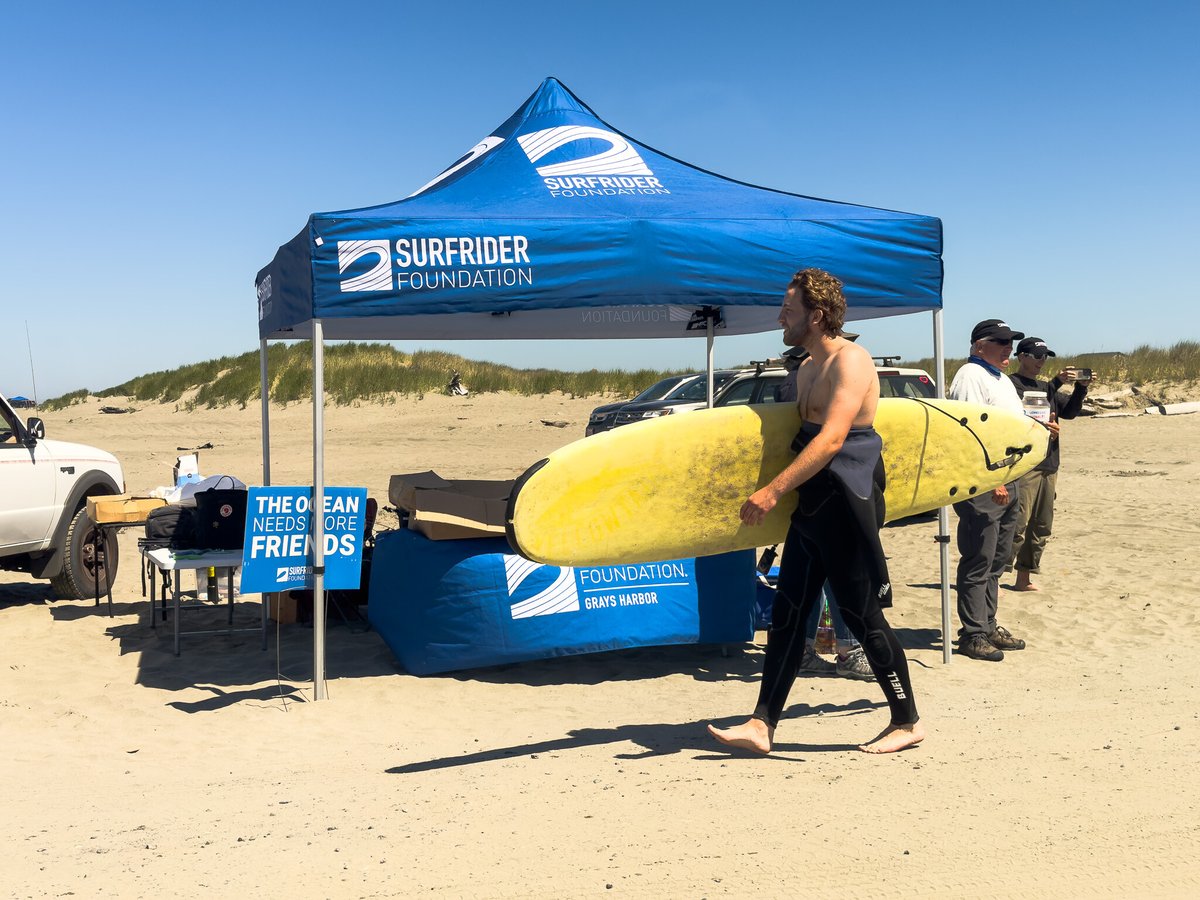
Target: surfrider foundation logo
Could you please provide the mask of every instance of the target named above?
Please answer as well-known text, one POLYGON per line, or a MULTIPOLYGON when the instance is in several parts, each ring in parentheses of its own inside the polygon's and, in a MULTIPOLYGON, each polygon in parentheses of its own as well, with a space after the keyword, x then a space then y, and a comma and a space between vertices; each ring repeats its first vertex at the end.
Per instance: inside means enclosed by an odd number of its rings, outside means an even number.
POLYGON ((592 126, 570 125, 549 128, 518 136, 517 141, 533 164, 560 150, 569 155, 576 144, 585 155, 537 166, 536 170, 551 194, 556 197, 610 196, 641 194, 670 194, 629 141, 619 134, 592 126), (607 149, 589 153, 583 149, 585 141, 607 143, 607 149))
POLYGON ((430 189, 469 165, 504 142, 504 138, 493 135, 490 135, 477 144, 461 158, 430 181, 409 196, 414 197, 430 189))
MULTIPOLYGON (((516 619, 578 611, 580 606, 574 571, 572 567, 561 567, 551 585, 529 596, 511 603, 511 618, 516 619)), ((511 601, 520 594, 519 588, 535 572, 541 569, 555 569, 520 557, 506 555, 504 559, 508 595, 511 601)))
POLYGON ((272 277, 269 273, 257 286, 256 292, 258 301, 259 321, 261 322, 271 311, 272 277))
POLYGON ((343 274, 354 264, 360 260, 373 255, 376 261, 367 271, 341 281, 341 292, 370 291, 387 291, 393 288, 389 240, 337 241, 337 250, 339 274, 343 274))

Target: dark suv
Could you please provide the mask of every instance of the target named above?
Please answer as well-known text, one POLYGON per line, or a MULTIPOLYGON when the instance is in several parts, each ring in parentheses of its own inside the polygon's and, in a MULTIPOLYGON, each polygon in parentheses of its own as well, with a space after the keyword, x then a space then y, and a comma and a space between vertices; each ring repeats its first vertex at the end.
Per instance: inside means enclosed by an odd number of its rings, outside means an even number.
MULTIPOLYGON (((612 428, 631 423, 706 407, 707 401, 707 374, 700 373, 693 375, 660 400, 626 403, 616 414, 612 428)), ((720 370, 713 373, 714 397, 718 396, 726 384, 740 375, 745 374, 747 370, 720 370)))
POLYGON ((628 404, 637 402, 659 400, 666 396, 681 385, 697 377, 695 374, 681 374, 662 379, 644 390, 632 399, 599 406, 592 411, 584 436, 590 436, 614 428, 617 413, 628 404))

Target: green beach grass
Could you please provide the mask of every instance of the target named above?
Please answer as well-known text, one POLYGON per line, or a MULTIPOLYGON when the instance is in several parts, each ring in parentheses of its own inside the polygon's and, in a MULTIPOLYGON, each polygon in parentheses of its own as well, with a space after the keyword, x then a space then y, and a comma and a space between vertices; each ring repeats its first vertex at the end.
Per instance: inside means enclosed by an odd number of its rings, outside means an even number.
MULTIPOLYGON (((437 351, 401 352, 386 344, 347 342, 325 347, 325 388, 331 402, 341 405, 394 401, 396 396, 421 396, 444 391, 455 371, 473 394, 507 392, 523 395, 540 395, 557 391, 573 396, 631 397, 652 383, 680 370, 595 370, 568 372, 540 368, 520 369, 437 351)), ((147 374, 99 391, 77 390, 43 402, 41 408, 52 411, 85 401, 88 397, 126 397, 144 402, 181 403, 184 408, 236 406, 243 407, 260 400, 259 352, 251 351, 235 357, 226 357, 147 374)), ((1057 357, 1046 367, 1047 376, 1068 365, 1094 368, 1097 382, 1106 385, 1200 382, 1200 341, 1181 341, 1166 349, 1142 346, 1127 353, 1088 353, 1057 357)), ((312 347, 310 342, 272 345, 267 352, 271 401, 284 404, 312 398, 312 347)), ((967 360, 960 358, 945 361, 946 384, 967 360)), ((933 373, 933 358, 899 363, 933 373)))

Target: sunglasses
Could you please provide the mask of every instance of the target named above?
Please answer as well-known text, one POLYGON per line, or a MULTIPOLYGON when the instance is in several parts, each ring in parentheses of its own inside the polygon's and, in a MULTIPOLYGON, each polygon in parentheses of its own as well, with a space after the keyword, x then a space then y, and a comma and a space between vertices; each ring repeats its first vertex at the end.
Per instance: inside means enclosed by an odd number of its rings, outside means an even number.
POLYGON ((990 342, 1000 345, 1007 345, 1011 346, 1013 342, 1012 339, 1008 339, 1004 340, 1000 339, 996 339, 986 339, 990 342))

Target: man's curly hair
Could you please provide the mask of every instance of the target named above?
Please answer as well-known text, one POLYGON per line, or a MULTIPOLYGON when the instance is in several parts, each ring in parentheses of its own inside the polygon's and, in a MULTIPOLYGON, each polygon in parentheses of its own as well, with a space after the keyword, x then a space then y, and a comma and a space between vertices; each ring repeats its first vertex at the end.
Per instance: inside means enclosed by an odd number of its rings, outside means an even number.
POLYGON ((842 291, 843 283, 827 271, 815 268, 807 268, 796 272, 787 289, 797 291, 797 296, 808 309, 823 311, 822 326, 826 333, 834 337, 842 336, 846 309, 846 302, 842 291))

